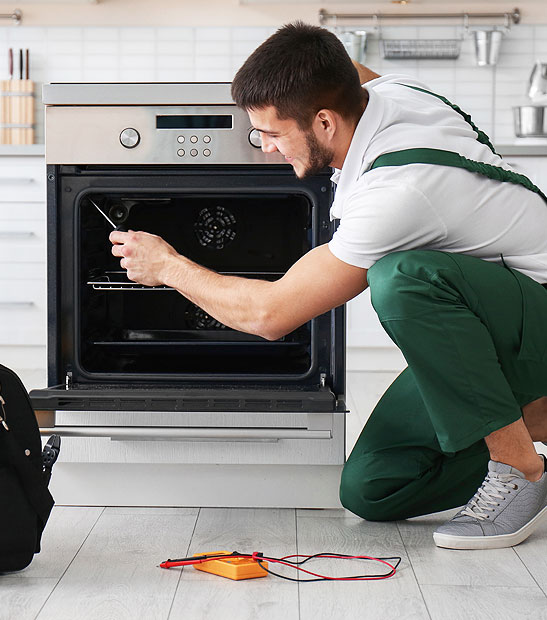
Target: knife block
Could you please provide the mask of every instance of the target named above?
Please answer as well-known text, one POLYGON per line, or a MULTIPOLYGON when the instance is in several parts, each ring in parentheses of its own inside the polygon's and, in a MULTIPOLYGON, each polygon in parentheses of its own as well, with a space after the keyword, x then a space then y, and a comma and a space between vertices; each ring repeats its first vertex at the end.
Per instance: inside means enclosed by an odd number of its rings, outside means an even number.
POLYGON ((0 144, 18 145, 33 144, 34 140, 34 82, 30 80, 12 79, 0 81, 0 144))

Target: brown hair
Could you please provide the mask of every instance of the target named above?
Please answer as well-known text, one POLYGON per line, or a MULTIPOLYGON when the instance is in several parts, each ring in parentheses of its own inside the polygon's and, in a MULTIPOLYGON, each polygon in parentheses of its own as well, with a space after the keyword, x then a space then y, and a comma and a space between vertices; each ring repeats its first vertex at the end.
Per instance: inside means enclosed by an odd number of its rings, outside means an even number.
POLYGON ((366 100, 366 91, 361 87, 357 71, 339 39, 326 29, 296 21, 282 27, 255 50, 238 71, 232 83, 232 97, 238 106, 247 110, 259 109, 269 106, 275 106, 279 119, 291 118, 296 120, 302 129, 308 129, 316 113, 322 109, 330 109, 339 113, 343 118, 357 122, 363 112, 363 104, 366 100))

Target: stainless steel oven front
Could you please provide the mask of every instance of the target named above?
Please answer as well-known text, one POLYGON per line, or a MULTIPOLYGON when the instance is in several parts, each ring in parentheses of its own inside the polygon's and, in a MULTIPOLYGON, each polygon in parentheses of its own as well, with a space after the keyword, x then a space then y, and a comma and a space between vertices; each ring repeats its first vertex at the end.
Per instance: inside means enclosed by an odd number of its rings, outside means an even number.
POLYGON ((333 232, 328 213, 333 195, 328 171, 301 182, 279 154, 262 154, 259 135, 249 125, 248 116, 231 102, 228 84, 192 84, 54 84, 45 86, 48 230, 48 387, 30 393, 36 410, 49 412, 44 435, 54 430, 65 437, 58 488, 67 503, 91 503, 215 505, 229 487, 231 497, 220 500, 222 505, 339 505, 335 488, 344 456, 345 368, 343 307, 321 315, 279 340, 269 341, 228 328, 171 288, 142 286, 130 281, 111 254, 108 236, 114 224, 161 235, 181 253, 215 271, 248 278, 278 279, 305 253, 328 240, 333 232), (130 481, 140 466, 160 473, 153 491, 133 490, 130 481), (176 500, 168 477, 176 472, 178 493, 176 500), (204 484, 180 483, 190 473, 204 484))

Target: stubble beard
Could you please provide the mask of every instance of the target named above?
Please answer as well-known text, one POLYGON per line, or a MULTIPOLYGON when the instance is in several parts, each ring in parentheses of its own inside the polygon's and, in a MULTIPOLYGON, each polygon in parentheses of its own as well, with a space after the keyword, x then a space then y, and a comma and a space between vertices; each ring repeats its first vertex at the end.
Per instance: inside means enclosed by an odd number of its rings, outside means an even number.
POLYGON ((312 130, 310 129, 306 134, 306 144, 308 148, 308 161, 301 173, 296 173, 298 178, 302 179, 319 173, 329 166, 334 157, 334 152, 320 144, 312 130))

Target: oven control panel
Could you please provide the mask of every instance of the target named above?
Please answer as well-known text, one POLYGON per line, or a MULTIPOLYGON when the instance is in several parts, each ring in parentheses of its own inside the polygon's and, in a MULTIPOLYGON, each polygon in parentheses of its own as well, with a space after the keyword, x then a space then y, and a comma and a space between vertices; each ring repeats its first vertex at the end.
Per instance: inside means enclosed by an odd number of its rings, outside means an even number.
POLYGON ((51 105, 46 107, 46 163, 51 164, 189 164, 288 164, 280 153, 262 153, 259 132, 251 127, 247 113, 234 105, 134 106, 92 105, 87 106, 51 105))
POLYGON ((201 137, 191 134, 188 138, 183 134, 177 136, 177 143, 181 146, 177 150, 177 155, 180 157, 184 157, 197 158, 200 154, 204 157, 210 157, 212 153, 210 146, 214 146, 211 136, 207 134, 201 137))

